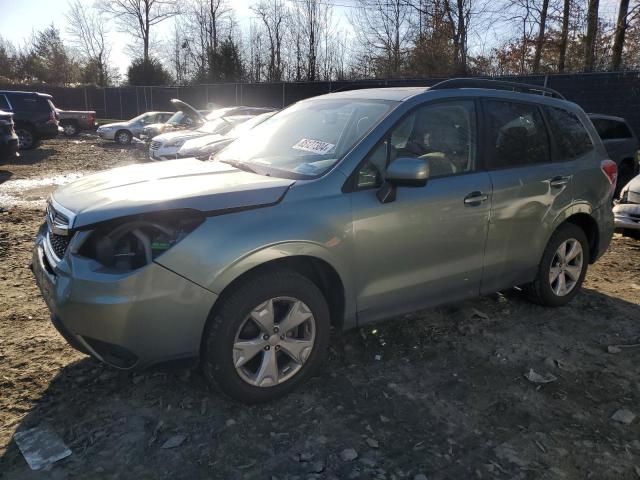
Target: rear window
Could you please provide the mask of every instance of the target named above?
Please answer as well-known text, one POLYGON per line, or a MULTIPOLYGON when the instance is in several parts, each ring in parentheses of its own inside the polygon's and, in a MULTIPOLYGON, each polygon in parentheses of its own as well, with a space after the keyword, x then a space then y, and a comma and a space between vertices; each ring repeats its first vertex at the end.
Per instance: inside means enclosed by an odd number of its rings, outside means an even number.
POLYGON ((550 147, 548 134, 540 111, 536 105, 497 100, 488 100, 484 103, 486 116, 488 123, 488 139, 490 154, 487 159, 487 168, 492 169, 499 169, 545 163, 550 161, 550 147))
POLYGON ((12 94, 8 93, 7 96, 14 110, 19 111, 32 111, 47 112, 52 110, 51 104, 47 98, 34 95, 22 95, 12 94))
POLYGON ((633 137, 631 132, 625 123, 608 119, 592 119, 592 122, 602 140, 621 139, 633 137))
POLYGON ((579 157, 587 153, 593 149, 593 143, 588 133, 582 123, 576 115, 564 109, 552 107, 544 107, 548 117, 553 134, 560 156, 562 160, 571 160, 579 157))

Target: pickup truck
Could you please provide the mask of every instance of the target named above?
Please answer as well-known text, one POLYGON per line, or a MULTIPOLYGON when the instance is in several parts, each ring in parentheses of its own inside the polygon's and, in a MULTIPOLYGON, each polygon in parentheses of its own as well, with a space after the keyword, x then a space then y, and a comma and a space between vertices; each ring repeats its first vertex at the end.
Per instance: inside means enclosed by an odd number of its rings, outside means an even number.
POLYGON ((96 111, 75 111, 63 110, 56 108, 56 112, 59 118, 59 124, 63 129, 65 135, 69 137, 77 135, 83 130, 95 130, 96 123, 95 125, 96 111))

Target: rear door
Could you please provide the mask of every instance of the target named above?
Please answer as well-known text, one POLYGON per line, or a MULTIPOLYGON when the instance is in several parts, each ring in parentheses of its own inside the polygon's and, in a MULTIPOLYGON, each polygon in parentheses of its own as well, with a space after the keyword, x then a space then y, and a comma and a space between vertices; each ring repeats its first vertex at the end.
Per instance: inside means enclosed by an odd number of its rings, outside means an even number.
POLYGON ((572 170, 565 162, 553 162, 554 151, 549 131, 540 106, 534 103, 518 102, 494 99, 484 99, 483 105, 486 146, 484 154, 485 166, 489 173, 493 189, 493 193, 481 292, 485 294, 532 280, 553 227, 555 217, 572 202, 572 170))

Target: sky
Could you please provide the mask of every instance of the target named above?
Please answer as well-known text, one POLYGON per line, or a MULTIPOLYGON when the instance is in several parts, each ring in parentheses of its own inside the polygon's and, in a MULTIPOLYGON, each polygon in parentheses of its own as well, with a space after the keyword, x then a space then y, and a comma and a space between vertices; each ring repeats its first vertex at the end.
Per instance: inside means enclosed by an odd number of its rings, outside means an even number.
MULTIPOLYGON (((33 31, 41 30, 53 23, 61 32, 63 39, 67 38, 65 13, 68 9, 69 0, 0 0, 0 35, 17 45, 22 45, 31 35, 33 31)), ((131 43, 131 37, 119 32, 115 23, 111 28, 110 36, 112 45, 111 60, 123 75, 130 62, 130 57, 126 51, 126 46, 131 43)), ((348 36, 353 30, 348 19, 349 13, 355 5, 355 0, 332 0, 333 8, 333 17, 339 31, 345 32, 348 36)), ((242 30, 246 32, 252 19, 256 18, 250 7, 259 0, 229 0, 229 4, 234 8, 236 17, 242 30)), ((504 32, 493 30, 492 32, 485 32, 486 37, 482 39, 470 39, 470 44, 475 43, 477 47, 491 48, 500 37, 504 37, 504 32)), ((613 20, 616 14, 618 0, 600 0, 600 16, 613 20)), ((156 28, 155 40, 167 38, 171 35, 173 23, 171 19, 159 24, 156 28)), ((80 0, 88 6, 93 4, 95 0, 80 0)), ((297 0, 285 0, 292 2, 297 0)))
MULTIPOLYGON (((67 38, 65 13, 68 9, 69 0, 0 0, 0 35, 17 45, 22 45, 31 35, 33 31, 42 30, 52 23, 60 30, 63 39, 67 38)), ((112 44, 111 60, 123 75, 130 62, 130 57, 127 53, 125 47, 132 42, 130 37, 118 31, 115 23, 110 29, 110 36, 112 44)), ((234 8, 236 17, 243 31, 248 31, 248 26, 255 14, 251 10, 251 6, 258 0, 230 0, 229 4, 234 8)), ((345 6, 334 6, 334 17, 343 31, 350 28, 346 13, 353 4, 353 0, 342 0, 335 2, 345 6)), ((173 24, 171 19, 157 25, 156 39, 167 38, 171 35, 173 24)), ((93 4, 94 0, 80 0, 88 6, 93 4)))

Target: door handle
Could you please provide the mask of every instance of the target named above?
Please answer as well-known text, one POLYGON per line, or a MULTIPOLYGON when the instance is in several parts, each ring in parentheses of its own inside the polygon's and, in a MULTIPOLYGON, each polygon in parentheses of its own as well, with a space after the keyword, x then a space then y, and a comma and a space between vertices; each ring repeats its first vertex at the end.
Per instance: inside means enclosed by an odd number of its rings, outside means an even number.
POLYGON ((551 187, 556 188, 558 188, 563 187, 567 185, 570 179, 570 177, 566 176, 557 176, 552 178, 549 182, 551 187))
POLYGON ((464 197, 464 205, 475 206, 479 205, 487 200, 488 200, 489 196, 480 191, 475 191, 470 193, 464 197))

